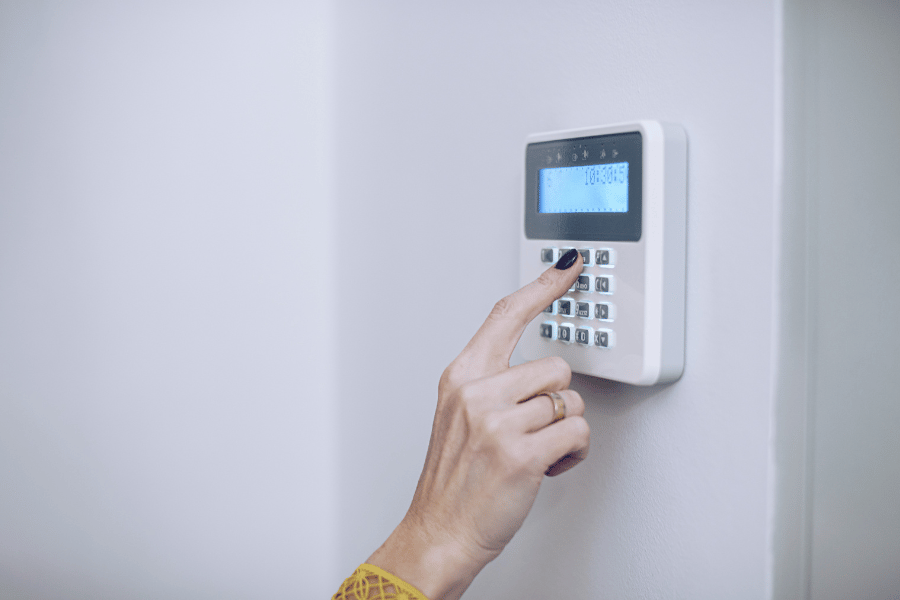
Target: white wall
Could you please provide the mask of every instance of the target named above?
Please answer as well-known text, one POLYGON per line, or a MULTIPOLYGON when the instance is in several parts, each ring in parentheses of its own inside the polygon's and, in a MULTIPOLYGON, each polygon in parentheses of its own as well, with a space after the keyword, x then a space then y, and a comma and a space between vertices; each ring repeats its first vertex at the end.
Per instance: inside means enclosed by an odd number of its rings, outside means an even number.
POLYGON ((811 389, 815 407, 812 417, 810 599, 834 600, 852 597, 895 598, 900 592, 900 394, 897 390, 897 367, 900 360, 900 273, 896 264, 900 249, 900 187, 897 180, 900 132, 900 2, 880 0, 846 3, 835 0, 817 0, 809 7, 811 47, 808 64, 815 76, 809 79, 808 115, 814 146, 809 158, 814 176, 809 184, 811 245, 810 276, 811 307, 811 389))
POLYGON ((473 584, 471 598, 762 598, 768 594, 772 418, 779 341, 774 303, 778 281, 777 110, 780 5, 773 2, 581 2, 388 3, 339 2, 337 14, 337 201, 341 262, 351 283, 340 295, 342 369, 339 391, 342 435, 340 568, 348 572, 385 538, 407 509, 424 457, 440 372, 466 342, 496 300, 516 287, 518 219, 524 138, 527 133, 645 118, 682 122, 689 136, 689 185, 687 363, 684 378, 673 386, 639 389, 576 377, 575 386, 586 397, 593 444, 590 459, 575 471, 545 484, 529 520, 505 553, 473 584))
POLYGON ((900 351, 900 274, 895 263, 900 247, 900 192, 896 186, 897 140, 900 135, 900 5, 892 1, 870 0, 850 4, 832 0, 791 0, 785 3, 784 56, 784 222, 793 235, 784 239, 782 288, 794 290, 780 298, 783 331, 792 351, 779 361, 781 385, 776 437, 778 507, 776 523, 775 587, 777 599, 895 598, 900 590, 900 443, 896 434, 900 421, 895 370, 900 351))
POLYGON ((329 288, 332 239, 327 171, 327 11, 317 2, 3 2, 0 13, 0 598, 275 598, 328 597, 336 586, 334 528, 332 362, 322 300, 329 288))
POLYGON ((471 598, 570 597, 839 598, 855 592, 884 597, 897 591, 897 407, 890 374, 898 352, 896 269, 898 213, 891 168, 897 129, 897 4, 872 0, 863 14, 828 0, 714 3, 701 1, 424 3, 398 2, 117 3, 0 1, 0 598, 175 598, 324 597, 385 538, 405 512, 424 459, 439 376, 499 297, 515 289, 523 140, 527 133, 644 118, 680 121, 689 135, 688 339, 686 376, 674 385, 643 390, 576 376, 593 430, 592 457, 576 470, 546 484, 524 529, 470 589, 471 598), (835 269, 857 290, 859 330, 834 326, 843 298, 830 294, 835 269), (880 160, 848 160, 841 147, 859 156, 860 131, 872 132, 880 160), (849 194, 866 198, 862 212, 842 203, 849 194))

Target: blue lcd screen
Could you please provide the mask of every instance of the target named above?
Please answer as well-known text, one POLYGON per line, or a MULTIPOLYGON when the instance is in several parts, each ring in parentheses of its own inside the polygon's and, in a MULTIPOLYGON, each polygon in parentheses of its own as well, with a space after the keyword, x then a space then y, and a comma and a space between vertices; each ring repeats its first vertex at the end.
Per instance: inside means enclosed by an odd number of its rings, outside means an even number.
POLYGON ((539 169, 539 186, 538 213, 628 213, 628 162, 614 163, 539 169))

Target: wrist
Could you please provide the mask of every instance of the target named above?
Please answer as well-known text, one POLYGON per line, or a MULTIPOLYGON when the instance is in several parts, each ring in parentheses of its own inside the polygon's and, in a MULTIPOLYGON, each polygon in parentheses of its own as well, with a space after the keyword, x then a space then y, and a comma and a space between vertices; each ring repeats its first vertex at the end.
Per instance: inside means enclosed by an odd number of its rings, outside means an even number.
POLYGON ((451 541, 441 542, 417 529, 402 522, 392 533, 384 544, 369 557, 367 563, 374 565, 402 579, 425 594, 429 600, 456 600, 461 596, 484 566, 493 559, 494 555, 475 556, 460 544, 451 541))

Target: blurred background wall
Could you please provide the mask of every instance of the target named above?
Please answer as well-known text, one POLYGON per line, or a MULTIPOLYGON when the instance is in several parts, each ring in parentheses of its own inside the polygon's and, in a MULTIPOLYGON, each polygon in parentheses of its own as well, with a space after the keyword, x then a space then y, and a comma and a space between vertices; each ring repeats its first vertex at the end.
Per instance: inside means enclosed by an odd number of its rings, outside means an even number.
POLYGON ((523 139, 529 133, 647 118, 680 122, 689 138, 687 360, 684 378, 671 386, 637 388, 576 376, 593 431, 591 458, 574 471, 546 483, 524 528, 470 589, 471 598, 847 598, 888 598, 899 592, 900 407, 893 375, 900 337, 896 182, 900 17, 894 1, 775 0, 763 2, 401 2, 16 2, 0 0, 0 598, 324 598, 386 538, 408 506, 427 448, 438 377, 500 297, 516 289, 523 139))
POLYGON ((0 1, 0 598, 270 598, 325 597, 334 592, 335 514, 334 362, 323 300, 331 290, 332 206, 328 199, 327 11, 316 2, 16 2, 0 1))
MULTIPOLYGON (((900 357, 900 187, 897 176, 900 148, 900 3, 895 0, 868 0, 859 3, 834 0, 786 2, 785 53, 785 207, 804 206, 808 250, 805 294, 807 378, 806 441, 806 572, 800 572, 809 599, 891 598, 900 596, 900 427, 900 391, 897 374, 900 357)), ((780 421, 790 422, 782 411, 780 421)), ((791 487, 782 479, 780 488, 791 487)))

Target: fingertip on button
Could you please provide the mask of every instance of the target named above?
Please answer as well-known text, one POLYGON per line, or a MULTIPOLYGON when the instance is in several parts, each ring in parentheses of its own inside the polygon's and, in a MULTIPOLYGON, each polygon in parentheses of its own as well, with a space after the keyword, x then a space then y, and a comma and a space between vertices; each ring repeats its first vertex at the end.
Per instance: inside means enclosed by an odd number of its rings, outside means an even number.
POLYGON ((579 254, 577 250, 573 248, 564 253, 554 267, 559 270, 566 270, 572 267, 577 260, 579 254))

